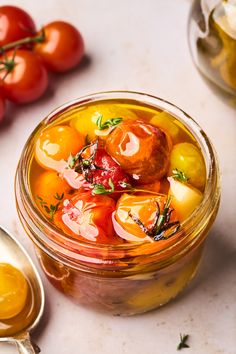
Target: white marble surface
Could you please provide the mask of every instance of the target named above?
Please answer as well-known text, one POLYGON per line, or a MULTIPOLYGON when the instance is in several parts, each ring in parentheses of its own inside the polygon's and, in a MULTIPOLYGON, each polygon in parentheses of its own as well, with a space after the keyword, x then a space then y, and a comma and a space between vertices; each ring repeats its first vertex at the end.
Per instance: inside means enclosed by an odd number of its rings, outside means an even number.
MULTIPOLYGON (((182 351, 191 354, 236 354, 236 282, 235 278, 236 262, 236 195, 235 191, 236 169, 236 107, 230 102, 215 94, 199 74, 192 63, 187 45, 186 30, 190 0, 98 0, 50 0, 44 1, 16 0, 10 3, 23 7, 32 14, 39 26, 55 19, 62 19, 70 21, 80 29, 85 39, 87 55, 90 59, 86 65, 65 75, 55 76, 51 79, 50 89, 45 97, 35 103, 19 107, 12 107, 9 116, 9 124, 0 129, 0 223, 8 228, 25 246, 35 260, 32 245, 26 236, 19 222, 16 212, 13 187, 15 169, 23 146, 28 135, 36 125, 46 114, 59 105, 76 97, 101 90, 126 89, 147 92, 167 99, 179 106, 196 119, 213 141, 219 156, 222 175, 222 203, 216 223, 210 234, 200 272, 187 291, 173 302, 159 310, 144 315, 129 318, 111 317, 89 311, 75 305, 54 289, 42 275, 47 300, 45 314, 39 327, 33 334, 33 338, 41 348, 42 353, 49 354, 95 353, 100 354, 136 354, 175 353, 179 338, 179 333, 188 333, 190 348, 182 351)), ((13 347, 0 344, 0 354, 8 354, 15 352, 13 347)))

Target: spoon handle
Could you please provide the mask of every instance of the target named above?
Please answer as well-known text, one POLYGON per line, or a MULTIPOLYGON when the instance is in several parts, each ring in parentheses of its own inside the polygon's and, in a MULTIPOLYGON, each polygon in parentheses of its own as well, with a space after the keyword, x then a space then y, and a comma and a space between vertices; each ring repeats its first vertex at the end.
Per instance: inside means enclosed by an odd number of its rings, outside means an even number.
POLYGON ((17 339, 15 341, 16 346, 18 350, 19 354, 36 354, 36 352, 30 340, 29 336, 26 337, 17 339))

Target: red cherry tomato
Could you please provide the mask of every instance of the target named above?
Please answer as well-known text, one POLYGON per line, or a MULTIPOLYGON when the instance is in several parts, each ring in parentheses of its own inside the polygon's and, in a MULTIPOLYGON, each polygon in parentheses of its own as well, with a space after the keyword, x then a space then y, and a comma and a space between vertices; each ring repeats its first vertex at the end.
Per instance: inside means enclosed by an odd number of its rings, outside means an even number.
POLYGON ((5 101, 3 97, 1 95, 0 98, 0 124, 3 119, 5 112, 5 107, 6 109, 5 105, 5 101))
POLYGON ((66 233, 76 238, 84 241, 85 239, 93 242, 107 244, 112 244, 123 241, 117 238, 114 233, 111 215, 115 208, 115 204, 114 200, 107 196, 100 195, 98 196, 94 196, 89 192, 85 192, 83 193, 79 193, 70 199, 66 199, 63 204, 63 208, 57 214, 54 220, 57 226, 61 228, 66 233))
POLYGON ((34 22, 30 15, 23 10, 17 7, 13 6, 1 6, 0 9, 0 47, 11 42, 30 36, 34 35, 36 30, 34 22))
POLYGON ((66 22, 60 21, 57 21, 47 24, 43 29, 45 36, 45 40, 41 43, 36 43, 34 47, 35 51, 41 56, 44 62, 48 69, 57 72, 63 72, 68 70, 76 66, 81 60, 84 54, 84 43, 82 37, 80 33, 75 27, 70 24, 66 22))
POLYGON ((0 59, 6 64, 1 64, 1 66, 6 68, 0 72, 0 79, 2 79, 2 85, 4 92, 5 96, 10 100, 17 103, 24 103, 33 101, 39 98, 45 91, 47 87, 48 83, 48 75, 46 70, 39 56, 36 54, 30 51, 20 49, 15 51, 12 50, 6 53, 0 59))
POLYGON ((122 189, 122 182, 125 183, 129 183, 129 179, 122 169, 108 154, 105 150, 106 149, 99 148, 96 153, 94 160, 94 162, 96 166, 101 168, 91 172, 92 178, 92 182, 96 184, 101 184, 106 188, 110 188, 109 181, 110 180, 112 180, 115 189, 118 190, 122 189))

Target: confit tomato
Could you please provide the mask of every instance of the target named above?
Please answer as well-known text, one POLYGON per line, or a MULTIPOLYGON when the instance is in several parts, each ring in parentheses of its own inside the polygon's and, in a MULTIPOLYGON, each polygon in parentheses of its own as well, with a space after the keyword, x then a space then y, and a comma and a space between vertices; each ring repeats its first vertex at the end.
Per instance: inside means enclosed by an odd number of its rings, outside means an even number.
POLYGON ((28 13, 21 9, 17 7, 13 6, 1 6, 0 9, 0 46, 3 46, 11 42, 27 37, 34 35, 36 30, 35 25, 33 20, 28 13))
POLYGON ((115 203, 113 199, 105 195, 94 196, 89 192, 85 192, 83 193, 78 193, 70 199, 64 200, 62 209, 57 214, 54 220, 56 225, 60 228, 67 234, 79 240, 90 240, 88 241, 104 244, 115 244, 123 242, 119 238, 115 236, 111 216, 115 209, 115 203))
POLYGON ((39 56, 32 52, 27 50, 20 49, 15 51, 11 50, 7 52, 0 58, 1 64, 0 78, 2 81, 2 87, 6 98, 16 103, 24 103, 31 102, 37 99, 42 96, 46 89, 48 84, 48 75, 46 70, 39 56))
POLYGON ((111 132, 106 141, 106 150, 120 165, 124 171, 132 177, 136 184, 140 185, 150 183, 156 180, 160 180, 168 171, 170 150, 170 141, 166 134, 160 129, 140 120, 136 121, 127 120, 121 123, 111 132))
POLYGON ((44 63, 48 69, 57 72, 63 72, 73 68, 80 62, 84 54, 84 44, 83 39, 79 31, 75 27, 68 23, 63 21, 55 21, 43 27, 43 33, 45 36, 45 41, 35 44, 34 49, 37 53, 41 56, 44 63))
POLYGON ((45 171, 35 178, 32 179, 32 187, 33 193, 35 197, 36 202, 42 212, 48 217, 50 216, 47 207, 51 208, 50 205, 58 205, 62 203, 63 199, 67 198, 73 191, 73 190, 64 179, 61 178, 57 172, 53 171, 45 171))
POLYGON ((129 179, 127 175, 122 169, 103 148, 98 148, 94 159, 94 164, 101 169, 97 169, 91 172, 92 182, 95 184, 101 184, 106 188, 110 188, 109 181, 109 180, 113 180, 112 181, 116 190, 121 190, 122 188, 122 183, 127 184, 125 183, 129 183, 129 179))
POLYGON ((35 157, 37 161, 42 167, 56 170, 60 172, 60 167, 58 167, 58 162, 62 160, 66 160, 69 158, 70 154, 74 155, 84 146, 85 137, 78 132, 74 129, 68 126, 64 125, 59 125, 47 129, 43 131, 37 140, 35 146, 35 157))
POLYGON ((122 117, 124 119, 128 119, 137 120, 137 115, 133 111, 121 105, 115 104, 111 104, 104 103, 100 104, 97 104, 89 106, 81 110, 76 111, 72 117, 70 124, 74 128, 85 135, 87 135, 90 140, 97 138, 95 133, 98 128, 96 122, 99 116, 102 116, 102 121, 106 121, 112 118, 122 117))
MULTIPOLYGON (((155 224, 158 208, 159 206, 159 213, 161 214, 167 202, 167 196, 163 195, 154 195, 150 194, 142 195, 131 195, 124 193, 118 201, 116 207, 116 211, 113 217, 113 220, 116 233, 122 238, 128 241, 133 242, 138 242, 146 240, 151 240, 150 234, 155 224), (145 232, 142 227, 143 225, 148 232, 145 232)), ((177 217, 175 210, 171 210, 170 217, 168 223, 174 222, 178 222, 177 217)), ((154 239, 154 234, 152 236, 154 239)))

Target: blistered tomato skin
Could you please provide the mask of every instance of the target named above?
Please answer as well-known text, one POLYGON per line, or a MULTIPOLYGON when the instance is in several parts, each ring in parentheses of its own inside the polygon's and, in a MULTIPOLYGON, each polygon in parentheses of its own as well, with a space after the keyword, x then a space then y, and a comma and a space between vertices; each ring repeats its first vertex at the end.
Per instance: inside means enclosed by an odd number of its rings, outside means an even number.
POLYGON ((94 196, 89 192, 85 192, 83 193, 79 193, 70 199, 64 200, 62 209, 59 212, 55 220, 56 225, 62 229, 65 233, 70 235, 77 239, 84 241, 89 241, 104 244, 115 244, 120 242, 114 234, 114 231, 111 216, 115 209, 115 203, 113 199, 104 195, 98 195, 94 196))
POLYGON ((17 7, 13 6, 0 6, 0 47, 11 42, 30 36, 34 35, 36 30, 34 22, 32 18, 23 10, 17 7))
POLYGON ((128 120, 121 123, 111 132, 106 141, 106 151, 120 164, 124 171, 130 175, 135 183, 140 185, 150 183, 156 180, 160 180, 167 172, 169 164, 170 143, 165 133, 160 129, 142 121, 132 121, 128 120))
MULTIPOLYGON (((132 218, 131 215, 139 219, 148 230, 151 230, 154 225, 156 219, 157 207, 157 202, 159 206, 161 212, 166 204, 167 197, 163 195, 153 195, 149 194, 143 195, 131 195, 124 193, 118 201, 116 208, 115 216, 115 221, 122 227, 125 232, 122 232, 120 228, 115 228, 121 238, 123 238, 128 241, 141 242, 147 238, 146 234, 140 227, 132 218)), ((178 220, 175 211, 173 210, 171 214, 170 222, 178 220)))
POLYGON ((0 263, 0 320, 10 319, 14 317, 20 313, 24 307, 26 302, 28 290, 28 285, 26 280, 21 272, 17 269, 11 265, 6 263, 0 263))
POLYGON ((121 190, 122 188, 121 183, 129 183, 129 179, 122 169, 107 153, 104 149, 99 148, 96 153, 94 161, 95 165, 101 168, 96 170, 92 172, 92 179, 93 183, 97 184, 101 184, 106 188, 110 188, 109 181, 111 179, 113 183, 116 190, 121 190))
POLYGON ((40 136, 36 142, 35 155, 37 162, 43 167, 57 170, 60 169, 57 162, 69 159, 70 154, 75 155, 84 145, 85 141, 85 137, 74 129, 68 126, 59 125, 50 128, 42 132, 40 136))

